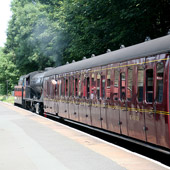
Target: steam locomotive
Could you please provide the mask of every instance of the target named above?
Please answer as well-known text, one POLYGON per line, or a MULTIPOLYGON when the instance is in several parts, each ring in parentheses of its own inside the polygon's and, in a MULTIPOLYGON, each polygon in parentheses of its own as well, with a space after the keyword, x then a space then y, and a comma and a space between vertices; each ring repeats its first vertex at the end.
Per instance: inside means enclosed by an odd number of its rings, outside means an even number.
POLYGON ((68 63, 65 65, 40 72, 35 72, 22 76, 19 81, 18 86, 15 86, 15 104, 32 110, 40 114, 48 114, 77 122, 110 132, 131 138, 170 151, 170 118, 169 114, 170 96, 169 92, 170 88, 170 35, 153 40, 152 40, 128 47, 124 47, 116 51, 110 52, 97 56, 93 55, 90 59, 83 58, 83 60, 76 62, 68 63))
POLYGON ((19 82, 18 80, 18 85, 14 87, 14 93, 15 99, 14 104, 17 105, 22 106, 22 107, 41 114, 43 113, 43 80, 45 72, 53 68, 47 68, 43 71, 38 71, 32 72, 26 75, 20 77, 19 82), (36 109, 37 107, 37 111, 36 109))

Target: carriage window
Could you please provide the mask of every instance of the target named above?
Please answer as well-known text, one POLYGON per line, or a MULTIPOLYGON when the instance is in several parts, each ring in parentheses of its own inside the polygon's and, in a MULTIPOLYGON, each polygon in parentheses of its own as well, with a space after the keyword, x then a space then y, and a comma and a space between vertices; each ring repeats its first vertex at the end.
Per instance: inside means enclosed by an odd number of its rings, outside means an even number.
POLYGON ((114 77, 114 100, 118 100, 118 82, 119 74, 118 70, 115 70, 114 77))
POLYGON ((82 99, 84 96, 83 97, 84 87, 84 76, 82 74, 81 79, 81 95, 82 99))
POLYGON ((94 76, 95 78, 94 72, 91 77, 91 99, 95 98, 94 97, 95 89, 96 87, 95 80, 94 76))
POLYGON ((54 86, 52 82, 52 79, 50 82, 50 95, 53 99, 54 93, 53 92, 54 86))
POLYGON ((120 98, 121 100, 125 100, 126 98, 125 84, 126 80, 125 73, 121 73, 120 76, 120 98))
POLYGON ((90 80, 88 76, 87 79, 87 91, 86 89, 87 95, 87 99, 89 99, 90 95, 90 80))
POLYGON ((144 68, 141 66, 139 66, 138 69, 138 84, 137 82, 138 88, 138 101, 141 102, 143 101, 143 89, 144 75, 144 68))
POLYGON ((30 76, 26 78, 26 85, 30 85, 30 76))
POLYGON ((79 82, 79 86, 78 84, 79 88, 79 95, 78 93, 79 97, 83 97, 81 95, 81 89, 82 83, 81 85, 82 81, 82 76, 80 74, 79 82))
POLYGON ((112 72, 108 71, 107 76, 107 88, 110 88, 111 80, 110 81, 111 73, 112 72))
POLYGON ((152 102, 153 100, 153 69, 149 69, 147 70, 146 71, 146 101, 148 102, 152 102))
POLYGON ((76 77, 75 82, 75 96, 78 96, 78 79, 76 77))
POLYGON ((47 87, 47 98, 49 94, 49 84, 48 79, 46 83, 47 87))
POLYGON ((97 97, 99 100, 100 96, 100 79, 101 77, 99 73, 97 76, 97 97))
POLYGON ((63 94, 63 78, 61 78, 61 97, 63 94))
POLYGON ((68 79, 66 79, 66 96, 68 96, 68 79))
POLYGON ((65 94, 65 78, 62 78, 62 96, 66 95, 65 94))
POLYGON ((72 86, 71 87, 72 81, 71 82, 72 78, 73 77, 69 77, 69 96, 73 95, 72 94, 71 88, 72 86))
POLYGON ((58 96, 58 80, 56 78, 55 82, 56 80, 55 91, 56 96, 58 96))
POLYGON ((95 80, 93 76, 91 79, 91 83, 92 89, 95 88, 95 80))
POLYGON ((61 89, 62 85, 61 84, 61 80, 59 80, 59 96, 61 96, 61 89))
POLYGON ((83 87, 83 97, 86 97, 86 76, 84 74, 83 87))
POLYGON ((107 99, 110 99, 110 91, 111 81, 110 77, 111 79, 111 73, 112 72, 108 71, 107 76, 107 82, 106 95, 107 99))
POLYGON ((102 88, 101 86, 102 94, 102 98, 105 98, 105 76, 102 76, 102 88))
POLYGON ((74 80, 74 76, 72 79, 72 96, 74 96, 74 82, 75 84, 74 80))
POLYGON ((127 99, 130 101, 132 97, 132 91, 133 77, 133 71, 132 67, 129 67, 128 70, 128 81, 127 94, 127 99))
POLYGON ((157 82, 156 85, 157 83, 156 92, 156 101, 161 103, 163 100, 163 82, 164 70, 164 66, 163 62, 159 63, 157 65, 157 79, 156 77, 157 82))

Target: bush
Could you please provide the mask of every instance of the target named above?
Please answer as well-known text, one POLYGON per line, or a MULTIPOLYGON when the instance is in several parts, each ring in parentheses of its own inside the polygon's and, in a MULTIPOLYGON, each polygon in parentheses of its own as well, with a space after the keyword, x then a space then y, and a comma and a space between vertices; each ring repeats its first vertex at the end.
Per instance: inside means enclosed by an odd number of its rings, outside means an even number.
POLYGON ((14 96, 0 96, 0 101, 7 102, 8 103, 12 103, 13 105, 14 101, 14 96))

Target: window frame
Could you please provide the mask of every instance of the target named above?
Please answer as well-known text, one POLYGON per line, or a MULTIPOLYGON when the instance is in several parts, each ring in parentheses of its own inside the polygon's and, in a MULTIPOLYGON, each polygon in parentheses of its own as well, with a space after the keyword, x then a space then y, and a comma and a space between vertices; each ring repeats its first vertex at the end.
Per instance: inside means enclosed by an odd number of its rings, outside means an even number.
POLYGON ((137 87, 136 85, 137 91, 137 101, 138 103, 142 103, 144 99, 144 88, 145 74, 145 67, 144 69, 143 65, 139 65, 138 67, 137 65, 137 87), (142 91, 141 95, 142 93, 142 99, 140 102, 139 97, 139 91, 138 87, 142 87, 141 86, 138 86, 138 79, 139 81, 138 76, 139 78, 138 74, 139 76, 138 72, 139 74, 139 69, 141 66, 143 73, 143 79, 142 86, 143 87, 142 91))
POLYGON ((119 99, 119 81, 120 73, 119 69, 114 69, 114 76, 113 89, 113 101, 118 101, 119 99), (117 93, 116 93, 115 92, 116 86, 114 85, 117 85, 117 93), (117 80, 115 75, 116 75, 115 73, 117 72, 117 78, 117 80), (115 97, 115 94, 118 94, 116 96, 118 97, 115 97), (117 82, 116 84, 114 83, 117 82), (115 80, 116 80, 116 81, 115 82, 115 80))
POLYGON ((165 98, 162 97, 162 100, 161 102, 157 100, 158 95, 157 94, 157 89, 158 85, 157 87, 158 83, 158 79, 157 72, 158 74, 157 69, 157 65, 161 63, 163 64, 163 74, 162 79, 163 77, 163 84, 162 82, 163 87, 162 92, 162 96, 164 95, 164 90, 165 86, 164 88, 164 83, 165 79, 164 81, 165 77, 164 79, 165 73, 165 62, 163 61, 159 61, 161 62, 156 63, 156 86, 155 91, 156 89, 155 95, 156 93, 155 99, 156 103, 162 104, 163 103, 163 99, 165 98))
POLYGON ((153 68, 149 68, 145 70, 145 97, 146 103, 153 103, 154 101, 154 69, 153 68), (152 74, 152 80, 147 79, 150 78, 151 78, 151 77, 148 76, 149 72, 148 74, 146 73, 150 70, 152 70, 152 74), (152 94, 152 101, 149 101, 149 97, 148 94, 152 94), (148 81, 152 81, 152 86, 150 86, 147 84, 151 82, 148 81), (148 90, 149 87, 152 87, 152 90, 148 90))

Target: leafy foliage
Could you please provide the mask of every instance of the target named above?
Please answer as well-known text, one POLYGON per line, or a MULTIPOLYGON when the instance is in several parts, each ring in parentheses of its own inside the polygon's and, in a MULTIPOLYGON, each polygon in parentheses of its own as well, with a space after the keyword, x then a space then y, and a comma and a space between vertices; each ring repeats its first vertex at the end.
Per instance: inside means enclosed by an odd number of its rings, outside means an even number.
POLYGON ((0 74, 1 72, 0 77, 0 94, 6 94, 7 92, 7 83, 8 85, 8 91, 12 91, 14 87, 15 83, 16 85, 18 80, 19 71, 16 67, 16 65, 11 61, 11 57, 14 55, 11 53, 5 54, 4 55, 3 50, 4 49, 0 48, 0 74))
POLYGON ((11 22, 10 23, 9 22, 7 48, 8 47, 13 51, 15 55, 14 62, 19 68, 22 72, 27 73, 35 70, 42 69, 47 66, 50 66, 54 64, 54 54, 55 53, 50 50, 49 44, 53 36, 51 32, 48 30, 51 29, 52 31, 51 25, 48 20, 46 13, 41 10, 41 4, 27 3, 25 3, 23 7, 22 2, 14 0, 13 3, 12 8, 13 14, 11 22))
POLYGON ((140 1, 134 0, 124 0, 120 1, 110 0, 105 1, 99 0, 88 0, 85 2, 82 0, 77 1, 73 0, 69 1, 65 0, 63 2, 63 7, 62 18, 65 18, 61 22, 66 33, 67 38, 68 42, 68 46, 65 50, 64 60, 70 60, 75 59, 80 60, 84 56, 90 57, 91 53, 98 54, 105 53, 107 49, 115 50, 119 48, 121 44, 128 46, 144 41, 146 36, 150 36, 152 38, 160 37, 161 36, 166 35, 170 27, 170 14, 167 12, 170 8, 170 1, 166 0, 155 0, 144 0, 140 1))

